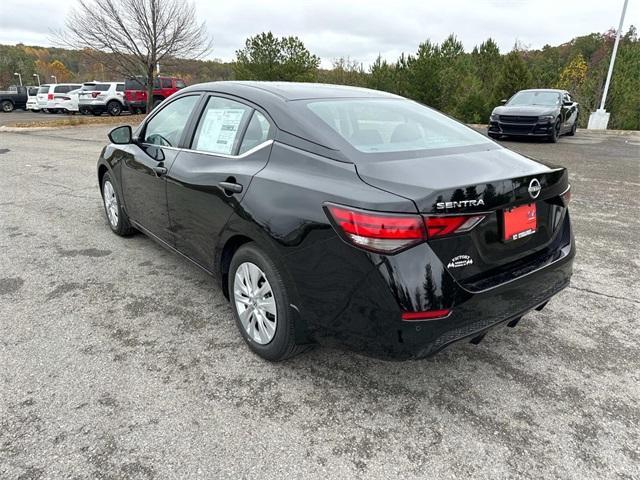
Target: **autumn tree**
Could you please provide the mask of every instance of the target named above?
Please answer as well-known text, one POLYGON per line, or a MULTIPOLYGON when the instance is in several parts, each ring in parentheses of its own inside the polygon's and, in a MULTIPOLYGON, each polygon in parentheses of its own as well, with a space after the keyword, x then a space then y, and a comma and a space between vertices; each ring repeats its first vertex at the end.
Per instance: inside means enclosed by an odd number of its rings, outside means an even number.
POLYGON ((173 58, 200 58, 211 50, 212 43, 208 36, 204 22, 199 23, 193 3, 177 0, 78 0, 77 6, 68 13, 65 30, 57 34, 56 39, 59 43, 94 54, 96 58, 103 58, 104 53, 108 53, 114 67, 121 75, 128 76, 145 75, 147 88, 147 111, 151 110, 154 102, 153 95, 154 73, 157 65, 173 58))
POLYGON ((270 32, 264 32, 246 40, 244 48, 236 51, 236 58, 234 69, 236 79, 243 80, 290 81, 311 81, 315 80, 320 61, 319 57, 310 53, 299 38, 293 36, 277 38, 270 32))

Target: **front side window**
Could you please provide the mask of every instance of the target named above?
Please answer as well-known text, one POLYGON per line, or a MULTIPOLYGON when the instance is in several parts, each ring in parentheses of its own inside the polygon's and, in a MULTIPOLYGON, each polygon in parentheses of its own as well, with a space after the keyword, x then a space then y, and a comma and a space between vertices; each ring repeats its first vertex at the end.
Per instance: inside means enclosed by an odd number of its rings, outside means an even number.
POLYGON ((144 138, 145 143, 164 146, 177 147, 190 115, 199 97, 195 95, 180 98, 173 101, 162 108, 147 124, 145 129, 144 138))
POLYGON ((237 143, 241 127, 251 113, 252 109, 244 104, 224 98, 216 97, 210 97, 201 117, 191 146, 195 150, 219 154, 232 155, 237 143))
POLYGON ((307 103, 308 109, 327 125, 336 132, 354 148, 364 153, 403 152, 443 148, 460 147, 488 143, 487 139, 478 133, 438 112, 415 102, 404 99, 333 99, 325 101, 312 101, 307 103))
POLYGON ((269 138, 270 126, 269 122, 264 115, 255 110, 245 132, 238 154, 242 154, 263 143, 269 138))

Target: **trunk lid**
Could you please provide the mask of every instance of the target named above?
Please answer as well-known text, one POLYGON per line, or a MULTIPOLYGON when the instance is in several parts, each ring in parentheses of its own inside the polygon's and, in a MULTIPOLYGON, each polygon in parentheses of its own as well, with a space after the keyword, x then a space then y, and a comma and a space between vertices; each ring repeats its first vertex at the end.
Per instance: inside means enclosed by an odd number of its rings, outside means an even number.
POLYGON ((452 276, 462 283, 473 283, 511 268, 520 268, 523 260, 541 253, 549 247, 557 236, 565 210, 560 197, 569 187, 566 169, 547 166, 496 145, 472 149, 466 148, 463 152, 397 160, 362 163, 357 164, 358 175, 368 184, 412 200, 423 216, 436 216, 470 214, 483 214, 485 218, 469 232, 429 240, 429 244, 452 276), (506 211, 518 206, 536 204, 536 232, 521 238, 509 241, 504 239, 504 216, 506 211), (539 182, 540 190, 532 189, 533 195, 529 192, 531 181, 539 182))

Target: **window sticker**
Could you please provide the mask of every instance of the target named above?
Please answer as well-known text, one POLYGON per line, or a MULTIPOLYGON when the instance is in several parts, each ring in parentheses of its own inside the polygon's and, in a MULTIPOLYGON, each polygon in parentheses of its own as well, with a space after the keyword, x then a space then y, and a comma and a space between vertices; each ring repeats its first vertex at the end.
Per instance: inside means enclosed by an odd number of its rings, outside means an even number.
POLYGON ((205 115, 200 133, 198 137, 196 148, 198 150, 226 154, 231 154, 233 149, 234 142, 237 135, 239 126, 246 111, 245 109, 208 109, 205 115))

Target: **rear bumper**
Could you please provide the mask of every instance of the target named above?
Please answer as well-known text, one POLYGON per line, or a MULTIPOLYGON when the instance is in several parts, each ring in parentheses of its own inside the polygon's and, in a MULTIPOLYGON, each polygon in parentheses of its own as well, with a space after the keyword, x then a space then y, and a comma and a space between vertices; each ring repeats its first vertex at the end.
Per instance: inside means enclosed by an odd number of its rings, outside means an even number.
POLYGON ((426 243, 391 257, 380 257, 373 271, 357 281, 358 285, 337 318, 322 322, 313 335, 319 342, 339 344, 369 356, 399 360, 425 357, 436 353, 452 343, 477 336, 497 325, 519 318, 528 312, 545 304, 551 298, 569 285, 575 253, 575 246, 568 216, 566 226, 551 249, 532 260, 528 266, 518 267, 518 274, 510 278, 503 273, 496 276, 501 282, 468 285, 459 283, 453 279, 426 243), (406 321, 401 320, 401 311, 422 311, 451 308, 449 316, 438 320, 406 321))
POLYGON ((525 123, 509 123, 498 121, 490 121, 488 128, 488 133, 500 135, 525 136, 545 137, 552 135, 554 128, 554 123, 546 121, 545 122, 525 123))

